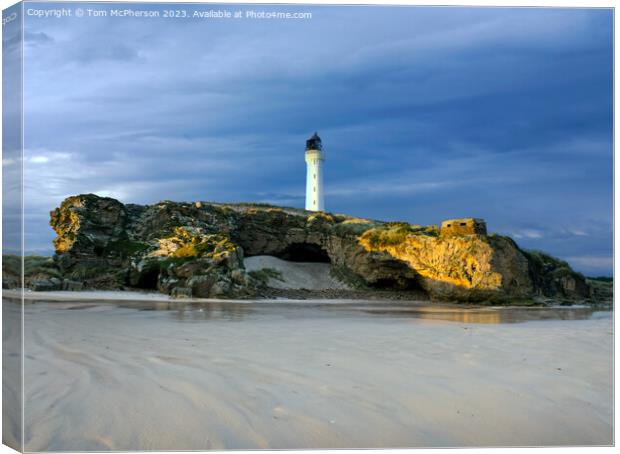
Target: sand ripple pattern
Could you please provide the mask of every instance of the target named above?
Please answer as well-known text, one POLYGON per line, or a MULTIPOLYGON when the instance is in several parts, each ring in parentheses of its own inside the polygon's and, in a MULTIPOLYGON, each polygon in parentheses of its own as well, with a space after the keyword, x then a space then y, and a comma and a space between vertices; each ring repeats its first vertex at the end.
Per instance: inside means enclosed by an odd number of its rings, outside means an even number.
POLYGON ((72 304, 36 303, 26 306, 26 451, 150 450, 196 450, 230 448, 316 448, 604 444, 612 443, 612 319, 604 318, 484 325, 329 311, 323 308, 299 307, 282 315, 275 307, 249 311, 247 316, 198 318, 167 311, 139 310, 124 306, 97 303, 72 304))

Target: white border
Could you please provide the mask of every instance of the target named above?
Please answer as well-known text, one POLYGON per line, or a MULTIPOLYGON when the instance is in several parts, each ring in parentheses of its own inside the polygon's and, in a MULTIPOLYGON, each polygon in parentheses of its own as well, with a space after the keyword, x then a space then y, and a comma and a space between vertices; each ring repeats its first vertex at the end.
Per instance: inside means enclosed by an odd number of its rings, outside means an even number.
MULTIPOLYGON (((461 6, 505 7, 584 7, 591 8, 595 7, 614 8, 614 24, 616 2, 612 0, 592 0, 588 1, 560 0, 525 1, 505 0, 501 1, 481 0, 474 1, 458 0, 427 0, 423 1, 399 0, 378 0, 374 1, 364 0, 315 0, 311 1, 297 0, 280 1, 276 0, 267 1, 253 0, 230 0, 226 1, 206 1, 192 3, 219 3, 234 4, 266 3, 277 4, 356 5, 386 5, 461 6)), ((587 447, 564 447, 560 448, 483 448, 463 449, 459 448, 459 452, 469 453, 478 452, 493 454, 502 452, 518 454, 530 452, 534 449, 542 450, 546 453, 558 454, 566 452, 573 453, 590 452, 593 448, 597 452, 609 452, 616 449, 612 447, 601 447, 597 448, 587 447)), ((423 453, 452 453, 454 449, 377 449, 371 451, 383 454, 389 454, 395 452, 412 454, 423 453)), ((616 55, 619 43, 619 39, 614 31, 614 157, 615 159, 616 138, 615 131, 619 123, 615 113, 615 107, 617 98, 615 88, 619 80, 615 68, 616 55)), ((617 191, 615 183, 615 175, 620 167, 618 161, 614 159, 614 226, 616 225, 618 213, 616 209, 617 191)), ((191 3, 178 0, 135 0, 131 2, 113 2, 120 3, 191 3)), ((3 10, 19 2, 13 0, 0 0, 0 4, 3 10)), ((4 445, 0 445, 0 454, 14 453, 15 451, 4 445)), ((618 358, 617 339, 614 335, 614 366, 618 358)), ((615 391, 618 381, 614 367, 614 410, 617 402, 615 391)), ((318 454, 334 453, 338 450, 310 450, 310 452, 318 454)), ((618 440, 619 431, 615 421, 614 413, 614 439, 618 440)), ((614 270, 619 268, 620 259, 614 254, 614 270)), ((348 453, 361 453, 367 450, 339 450, 348 453)), ((78 0, 66 0, 62 3, 85 3, 78 0)), ((266 453, 296 452, 294 451, 260 451, 266 453)), ((614 227, 614 252, 617 237, 617 233, 614 227)), ((614 311, 614 334, 617 315, 614 311)), ((255 451, 234 451, 240 453, 251 453, 255 451)), ((164 453, 172 453, 176 451, 157 451, 164 453)), ((617 287, 614 280, 614 295, 617 287)), ((211 452, 231 452, 229 451, 206 451, 211 452)), ((0 140, 2 135, 0 124, 0 140)), ((0 60, 2 50, 0 45, 0 60)), ((0 224, 0 239, 2 228, 0 224)))

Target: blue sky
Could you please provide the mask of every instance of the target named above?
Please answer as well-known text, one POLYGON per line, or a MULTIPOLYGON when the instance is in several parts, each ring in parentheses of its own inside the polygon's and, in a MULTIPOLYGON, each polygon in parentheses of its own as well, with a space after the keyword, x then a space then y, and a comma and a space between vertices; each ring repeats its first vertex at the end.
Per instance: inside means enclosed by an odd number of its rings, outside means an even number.
MULTIPOLYGON (((490 231, 511 235, 523 247, 545 250, 568 261, 578 270, 591 275, 612 273, 612 12, 608 9, 261 6, 228 5, 219 8, 312 12, 312 19, 297 20, 89 18, 25 18, 25 155, 27 251, 51 253, 52 229, 48 226, 49 212, 68 195, 91 192, 135 203, 151 203, 161 200, 261 201, 303 208, 305 184, 304 143, 315 130, 322 136, 327 159, 325 166, 326 206, 329 211, 373 218, 429 224, 453 217, 473 216, 486 218, 490 231)), ((25 7, 53 9, 63 4, 29 4, 25 7)), ((186 5, 188 12, 218 7, 186 5)), ((133 4, 136 9, 163 9, 167 7, 133 4)), ((118 5, 100 4, 106 10, 118 5)))

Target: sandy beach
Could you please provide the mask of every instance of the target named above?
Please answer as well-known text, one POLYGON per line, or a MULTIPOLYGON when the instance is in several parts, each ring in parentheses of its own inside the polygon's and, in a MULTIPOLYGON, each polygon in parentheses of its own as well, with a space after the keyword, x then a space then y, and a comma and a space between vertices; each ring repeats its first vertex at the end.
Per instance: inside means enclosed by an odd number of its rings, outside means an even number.
MULTIPOLYGON (((234 449, 578 445, 609 445, 613 442, 612 363, 613 323, 610 312, 594 312, 588 309, 559 310, 557 315, 532 310, 461 309, 355 302, 253 303, 190 303, 172 306, 145 299, 141 301, 31 301, 25 307, 25 451, 234 449)), ((5 318, 21 308, 14 303, 3 301, 5 318)))

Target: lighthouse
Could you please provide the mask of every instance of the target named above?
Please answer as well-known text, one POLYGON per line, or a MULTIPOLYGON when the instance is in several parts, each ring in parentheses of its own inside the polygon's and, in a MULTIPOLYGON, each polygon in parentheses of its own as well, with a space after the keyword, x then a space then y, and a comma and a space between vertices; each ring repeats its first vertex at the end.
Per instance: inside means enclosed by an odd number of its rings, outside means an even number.
POLYGON ((306 210, 315 211, 324 211, 323 180, 323 167, 324 157, 321 140, 316 131, 306 142, 305 160, 307 165, 306 194, 306 202, 305 206, 306 210))

